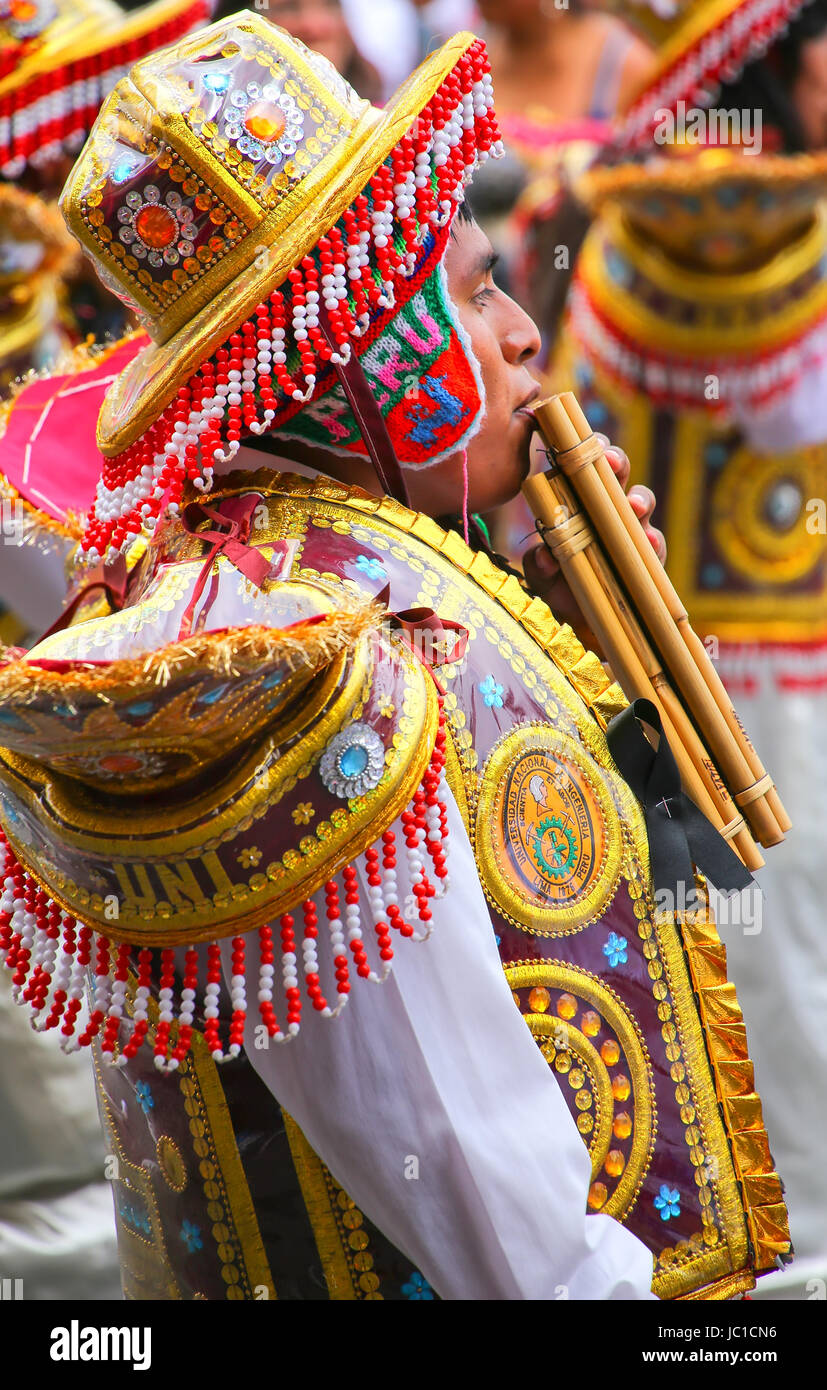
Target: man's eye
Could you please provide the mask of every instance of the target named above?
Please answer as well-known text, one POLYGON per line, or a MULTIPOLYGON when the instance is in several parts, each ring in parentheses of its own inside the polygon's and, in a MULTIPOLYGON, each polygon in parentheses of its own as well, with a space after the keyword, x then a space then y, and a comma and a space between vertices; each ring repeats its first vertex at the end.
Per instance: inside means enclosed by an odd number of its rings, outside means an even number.
POLYGON ((487 303, 489 299, 493 297, 496 291, 494 287, 487 287, 478 291, 472 298, 472 302, 482 307, 487 303))

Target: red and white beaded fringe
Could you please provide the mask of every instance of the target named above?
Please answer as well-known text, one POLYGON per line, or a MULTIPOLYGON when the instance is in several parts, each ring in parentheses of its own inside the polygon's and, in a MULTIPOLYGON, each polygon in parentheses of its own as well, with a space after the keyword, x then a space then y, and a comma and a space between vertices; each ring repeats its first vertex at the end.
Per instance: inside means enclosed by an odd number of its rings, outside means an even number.
POLYGON ((664 110, 675 111, 680 100, 708 107, 721 84, 736 77, 748 63, 761 56, 781 34, 804 4, 804 0, 748 0, 736 6, 705 34, 683 57, 679 57, 653 84, 644 89, 624 119, 618 140, 624 147, 650 145, 654 128, 662 118, 664 110))
POLYGON ((373 324, 416 288, 417 267, 429 229, 444 236, 476 167, 502 149, 493 109, 493 89, 484 44, 478 40, 466 51, 411 127, 339 220, 285 280, 196 372, 142 437, 117 457, 106 459, 82 545, 91 562, 112 557, 134 533, 153 530, 162 509, 176 511, 186 479, 205 492, 212 486, 214 463, 231 460, 243 437, 273 429, 313 397, 323 371, 335 360, 346 361, 373 324), (318 313, 324 305, 336 344, 331 347, 321 330, 318 313), (288 358, 298 370, 288 371, 288 358))
POLYGON ((569 328, 585 356, 623 387, 647 394, 651 401, 674 408, 698 409, 717 415, 736 404, 759 412, 774 405, 782 394, 791 389, 808 369, 827 357, 827 312, 820 308, 810 323, 786 343, 751 354, 742 353, 702 359, 673 355, 627 336, 596 301, 584 279, 576 274, 569 298, 569 328), (711 399, 708 386, 714 376, 717 391, 711 399))
MULTIPOLYGON (((363 904, 356 867, 352 863, 324 885, 330 960, 338 1003, 331 1007, 322 988, 318 913, 312 899, 301 904, 302 928, 290 912, 279 918, 279 943, 270 924, 259 928, 258 1013, 270 1039, 286 1043, 299 1032, 302 1007, 301 972, 309 1003, 324 1017, 335 1017, 344 1008, 350 989, 351 961, 358 977, 380 983, 386 978, 394 954, 390 934, 424 941, 431 931, 431 900, 448 891, 448 830, 445 797, 445 720, 441 708, 439 728, 431 760, 408 810, 402 814, 407 862, 412 891, 404 903, 399 902, 396 834, 390 829, 362 857, 362 873, 367 883, 367 905, 363 904), (285 1009, 285 1027, 280 1026, 273 1003, 278 950, 285 1009), (369 962, 363 923, 373 932, 381 966, 378 973, 369 962), (296 945, 301 934, 301 962, 296 945)), ((154 951, 101 937, 58 907, 22 866, 0 830, 0 959, 11 972, 14 1001, 28 1006, 37 1032, 59 1028, 62 1049, 68 1052, 87 1046, 100 1035, 103 1061, 123 1067, 149 1040, 154 951), (94 957, 94 975, 88 1023, 79 1032, 78 1019, 94 957), (130 972, 134 982, 134 1000, 130 1019, 127 1006, 130 972)), ((175 950, 162 948, 153 1049, 155 1064, 163 1073, 177 1069, 188 1054, 194 1033, 200 959, 198 950, 191 946, 186 953, 177 1011, 175 1007, 175 950)), ((203 1034, 213 1059, 219 1063, 240 1055, 247 1017, 246 937, 232 938, 231 1015, 226 1050, 220 1039, 219 1004, 223 975, 220 944, 212 941, 206 949, 206 977, 202 997, 203 1034)))

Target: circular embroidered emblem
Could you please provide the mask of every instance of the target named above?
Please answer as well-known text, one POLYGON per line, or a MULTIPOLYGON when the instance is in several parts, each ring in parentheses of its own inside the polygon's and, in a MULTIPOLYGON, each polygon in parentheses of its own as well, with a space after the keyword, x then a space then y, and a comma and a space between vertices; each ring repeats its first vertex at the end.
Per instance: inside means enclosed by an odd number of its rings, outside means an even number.
MULTIPOLYGON (((775 587, 801 583, 824 559, 823 537, 812 525, 806 499, 820 496, 818 479, 824 463, 817 450, 806 448, 783 455, 759 455, 746 448, 737 449, 728 459, 711 493, 710 519, 712 535, 727 566, 750 581, 752 587, 766 583, 775 587)), ((722 572, 718 584, 714 565, 707 566, 709 587, 721 587, 726 577, 722 572)))
POLYGON ((483 880, 492 900, 516 924, 541 935, 581 929, 604 908, 619 878, 622 855, 622 830, 607 774, 582 747, 549 726, 521 725, 504 736, 490 754, 482 777, 476 823, 478 861, 483 880))
POLYGON ((657 1131, 657 1106, 651 1060, 641 1029, 627 1005, 602 979, 581 967, 550 960, 506 966, 506 977, 536 1043, 554 1073, 592 1160, 592 1178, 588 1199, 588 1208, 624 1220, 635 1202, 650 1165, 657 1131))

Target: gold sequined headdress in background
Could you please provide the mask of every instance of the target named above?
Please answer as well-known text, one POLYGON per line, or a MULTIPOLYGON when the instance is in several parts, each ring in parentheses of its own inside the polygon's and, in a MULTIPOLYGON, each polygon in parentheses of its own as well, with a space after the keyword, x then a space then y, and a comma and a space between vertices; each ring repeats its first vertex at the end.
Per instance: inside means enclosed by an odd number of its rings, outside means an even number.
POLYGON ((653 128, 664 111, 675 111, 680 103, 708 107, 721 83, 733 81, 749 63, 763 55, 811 0, 614 0, 611 7, 658 46, 656 64, 622 113, 621 144, 627 148, 646 147, 651 143, 653 128))
POLYGON ((139 58, 166 43, 171 43, 210 18, 211 0, 158 0, 128 14, 111 0, 0 0, 0 176, 16 179, 28 164, 43 165, 67 152, 76 151, 90 129, 102 101, 120 76, 139 58))

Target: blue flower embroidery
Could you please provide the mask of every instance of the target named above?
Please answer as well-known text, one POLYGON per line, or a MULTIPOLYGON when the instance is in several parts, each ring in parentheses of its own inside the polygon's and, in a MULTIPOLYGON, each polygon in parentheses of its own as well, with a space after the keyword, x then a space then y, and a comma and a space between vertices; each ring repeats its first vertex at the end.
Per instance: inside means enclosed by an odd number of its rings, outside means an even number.
POLYGON ((484 700, 485 706, 490 707, 503 708, 503 700, 504 686, 496 682, 493 675, 489 675, 483 682, 479 683, 478 688, 484 700))
POLYGON ((191 1254, 203 1248, 203 1243, 201 1239, 200 1228, 195 1224, 185 1220, 181 1229, 181 1237, 188 1249, 191 1254))
POLYGON ((660 1186, 659 1194, 654 1199, 654 1207, 660 1211, 661 1219, 666 1222, 672 1217, 680 1217, 680 1194, 678 1189, 670 1189, 668 1185, 664 1184, 660 1186))
POLYGON ((144 1113, 147 1114, 150 1109, 154 1107, 154 1101, 149 1084, 145 1082, 141 1081, 136 1084, 136 1097, 144 1113))
POLYGON ((375 557, 371 557, 364 554, 359 554, 356 559, 356 566, 369 578, 375 580, 382 580, 387 579, 387 572, 382 564, 375 557))
POLYGON ((148 1236, 152 1234, 150 1221, 147 1215, 137 1210, 132 1204, 123 1203, 119 1205, 119 1211, 124 1221, 134 1229, 141 1231, 148 1236))
POLYGON ((614 968, 619 964, 626 964, 628 959, 627 950, 628 944, 626 938, 618 936, 615 932, 610 932, 607 942, 603 946, 603 953, 608 959, 610 966, 614 968))
POLYGON ((434 1297, 433 1290, 423 1275, 413 1270, 407 1283, 401 1286, 401 1291, 404 1297, 408 1300, 433 1301, 434 1297))

